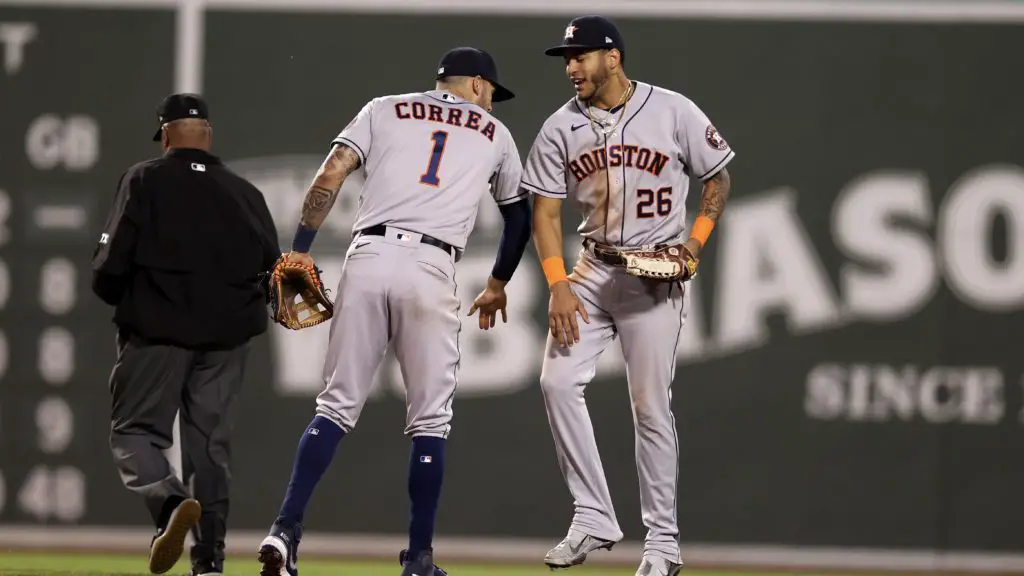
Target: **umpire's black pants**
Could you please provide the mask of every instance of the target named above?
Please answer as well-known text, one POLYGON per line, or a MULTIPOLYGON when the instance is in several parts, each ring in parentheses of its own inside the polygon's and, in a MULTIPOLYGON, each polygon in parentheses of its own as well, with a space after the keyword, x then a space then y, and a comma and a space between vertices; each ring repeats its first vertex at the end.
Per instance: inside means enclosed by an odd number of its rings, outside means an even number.
POLYGON ((126 487, 144 498, 155 525, 162 528, 174 506, 184 498, 193 497, 202 505, 202 516, 193 534, 195 543, 191 551, 192 563, 202 561, 223 562, 230 487, 230 412, 243 380, 248 344, 226 350, 192 350, 149 341, 120 331, 117 338, 118 356, 110 378, 112 405, 110 444, 116 466, 126 487), (174 418, 179 411, 183 479, 192 482, 192 495, 173 472, 162 451, 171 448, 174 418))

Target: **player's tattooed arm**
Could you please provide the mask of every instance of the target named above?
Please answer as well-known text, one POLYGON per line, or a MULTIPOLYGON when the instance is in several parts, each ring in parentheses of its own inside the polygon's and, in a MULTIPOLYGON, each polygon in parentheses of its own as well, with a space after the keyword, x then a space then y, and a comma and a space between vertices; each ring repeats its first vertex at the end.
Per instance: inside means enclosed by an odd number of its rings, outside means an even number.
POLYGON ((698 212, 698 216, 704 216, 716 223, 724 211, 727 202, 731 191, 731 177, 726 167, 722 168, 717 174, 704 183, 702 196, 698 212))
POLYGON ((349 147, 340 143, 334 145, 330 153, 319 168, 313 181, 303 201, 300 222, 302 226, 312 230, 318 230, 333 206, 345 179, 360 166, 359 156, 349 147))

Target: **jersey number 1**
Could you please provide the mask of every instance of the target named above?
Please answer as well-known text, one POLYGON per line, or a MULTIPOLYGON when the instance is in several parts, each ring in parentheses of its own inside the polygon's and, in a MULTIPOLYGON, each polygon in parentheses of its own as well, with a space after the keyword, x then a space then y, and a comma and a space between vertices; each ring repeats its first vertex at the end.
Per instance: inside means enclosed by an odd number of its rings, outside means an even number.
POLYGON ((438 174, 441 162, 449 133, 439 130, 432 133, 431 138, 433 144, 431 156, 426 171, 420 176, 419 183, 426 184, 432 186, 438 186, 440 182, 438 174))

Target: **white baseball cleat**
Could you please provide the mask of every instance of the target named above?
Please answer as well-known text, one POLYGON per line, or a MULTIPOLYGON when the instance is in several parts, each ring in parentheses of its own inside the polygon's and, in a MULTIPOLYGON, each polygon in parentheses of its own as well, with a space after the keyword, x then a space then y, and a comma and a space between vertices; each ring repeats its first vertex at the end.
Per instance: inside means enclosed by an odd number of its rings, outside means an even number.
POLYGON ((582 564, 590 552, 601 549, 611 550, 616 541, 600 539, 571 528, 566 537, 546 554, 544 560, 545 564, 552 568, 566 568, 582 564))
POLYGON ((635 576, 678 576, 682 565, 661 557, 645 555, 643 558, 635 576))

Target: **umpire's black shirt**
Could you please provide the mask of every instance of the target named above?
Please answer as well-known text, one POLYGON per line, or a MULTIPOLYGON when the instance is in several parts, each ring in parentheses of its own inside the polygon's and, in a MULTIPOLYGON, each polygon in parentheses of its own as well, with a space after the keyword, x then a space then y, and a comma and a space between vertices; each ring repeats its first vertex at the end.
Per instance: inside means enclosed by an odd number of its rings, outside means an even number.
POLYGON ((116 307, 114 321, 119 327, 147 339, 188 348, 234 347, 265 331, 268 326, 264 274, 281 254, 272 217, 260 191, 222 164, 219 158, 200 149, 170 149, 164 156, 133 165, 121 177, 112 210, 93 256, 93 291, 105 302, 116 307))

